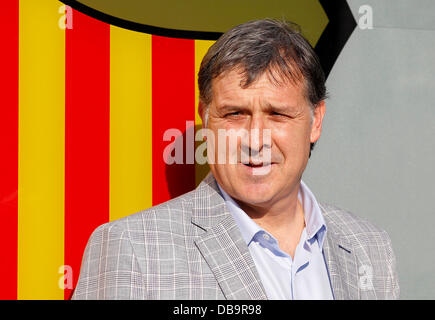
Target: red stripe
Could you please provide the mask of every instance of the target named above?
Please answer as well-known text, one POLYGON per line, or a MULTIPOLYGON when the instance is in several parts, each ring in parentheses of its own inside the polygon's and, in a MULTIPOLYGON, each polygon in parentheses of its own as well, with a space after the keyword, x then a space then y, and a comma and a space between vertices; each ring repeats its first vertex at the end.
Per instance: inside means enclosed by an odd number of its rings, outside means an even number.
POLYGON ((186 164, 186 140, 184 135, 184 151, 183 164, 166 165, 163 159, 163 151, 169 142, 163 140, 164 132, 170 128, 179 129, 183 134, 186 130, 186 120, 195 121, 195 82, 194 40, 176 39, 157 36, 152 36, 152 130, 153 190, 153 205, 159 204, 195 188, 195 164, 186 164))
MULTIPOLYGON (((75 286, 78 279, 83 252, 87 242, 92 232, 96 227, 109 220, 109 166, 110 84, 110 29, 109 25, 89 17, 77 11, 73 11, 73 20, 72 29, 66 29, 66 60, 65 151, 65 265, 72 267, 72 274, 75 286)), ((65 288, 65 299, 69 299, 73 290, 65 288)))
POLYGON ((1 105, 0 110, 0 208, 1 225, 0 240, 1 245, 0 264, 0 299, 17 299, 17 280, 18 204, 18 99, 19 29, 19 7, 18 0, 4 2, 0 11, 0 37, 2 45, 0 52, 0 67, 1 71, 0 90, 1 105))

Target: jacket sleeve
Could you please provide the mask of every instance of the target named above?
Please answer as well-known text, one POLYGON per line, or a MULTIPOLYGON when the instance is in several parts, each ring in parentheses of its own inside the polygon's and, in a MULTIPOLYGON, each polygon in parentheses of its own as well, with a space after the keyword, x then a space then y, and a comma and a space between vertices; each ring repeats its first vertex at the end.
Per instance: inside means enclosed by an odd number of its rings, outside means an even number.
POLYGON ((142 274, 130 240, 128 237, 128 232, 122 230, 119 225, 109 223, 101 226, 96 229, 91 236, 88 242, 85 250, 81 267, 79 279, 72 298, 73 300, 94 299, 144 299, 145 295, 142 274))
POLYGON ((387 291, 386 294, 386 299, 399 299, 400 293, 400 289, 398 276, 396 262, 396 258, 394 253, 389 235, 385 232, 384 231, 387 242, 386 250, 387 260, 387 264, 390 277, 391 284, 390 289, 391 287, 391 291, 387 291))

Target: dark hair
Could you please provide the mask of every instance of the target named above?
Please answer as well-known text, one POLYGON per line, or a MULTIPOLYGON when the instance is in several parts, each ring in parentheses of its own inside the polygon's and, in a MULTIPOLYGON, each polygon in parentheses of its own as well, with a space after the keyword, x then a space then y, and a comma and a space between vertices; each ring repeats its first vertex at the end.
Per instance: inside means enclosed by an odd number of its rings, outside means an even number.
MULTIPOLYGON (((303 81, 305 88, 305 94, 313 109, 318 103, 326 98, 325 77, 318 58, 310 44, 301 34, 299 26, 291 22, 271 19, 264 19, 246 22, 235 27, 223 34, 209 49, 202 61, 198 75, 198 83, 200 98, 207 107, 211 101, 212 91, 212 80, 225 72, 241 67, 243 78, 241 87, 247 87, 266 71, 272 81, 278 84, 284 80, 288 80, 295 84, 303 81)), ((315 144, 310 144, 312 149, 315 144)))

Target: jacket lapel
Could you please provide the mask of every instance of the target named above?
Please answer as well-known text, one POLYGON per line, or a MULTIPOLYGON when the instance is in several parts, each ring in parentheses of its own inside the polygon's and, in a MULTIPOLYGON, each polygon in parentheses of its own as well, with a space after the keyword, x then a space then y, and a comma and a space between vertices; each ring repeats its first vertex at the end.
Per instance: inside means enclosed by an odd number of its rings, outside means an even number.
POLYGON ((342 236, 336 233, 332 225, 328 223, 327 215, 325 218, 327 227, 326 238, 323 248, 325 259, 330 277, 331 285, 333 289, 334 298, 338 300, 359 299, 358 278, 358 271, 356 255, 350 243, 342 236))
POLYGON ((222 196, 219 192, 217 185, 212 175, 208 175, 194 193, 192 223, 203 230, 199 236, 195 243, 214 275, 226 298, 242 300, 249 299, 267 299, 264 289, 252 258, 239 230, 235 221, 226 206, 222 196))

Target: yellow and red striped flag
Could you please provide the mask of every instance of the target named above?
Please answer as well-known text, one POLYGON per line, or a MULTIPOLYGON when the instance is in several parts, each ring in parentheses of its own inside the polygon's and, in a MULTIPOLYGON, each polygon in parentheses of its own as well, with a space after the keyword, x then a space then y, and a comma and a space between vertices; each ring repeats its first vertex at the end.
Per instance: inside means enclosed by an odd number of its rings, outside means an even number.
POLYGON ((65 6, 58 0, 35 1, 25 0, 13 0, 4 3, 0 19, 3 46, 0 56, 2 65, 0 123, 0 211, 2 220, 0 278, 0 299, 69 299, 78 278, 83 251, 91 232, 99 225, 145 209, 193 189, 204 175, 204 167, 193 164, 166 166, 162 152, 169 142, 163 140, 163 133, 170 128, 186 132, 186 124, 201 125, 197 112, 197 94, 196 75, 201 59, 213 41, 170 38, 131 31, 107 24, 65 6), (72 11, 65 25, 65 8, 72 11))

